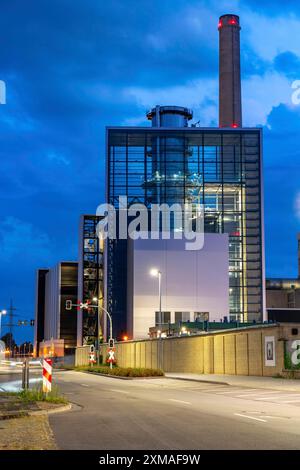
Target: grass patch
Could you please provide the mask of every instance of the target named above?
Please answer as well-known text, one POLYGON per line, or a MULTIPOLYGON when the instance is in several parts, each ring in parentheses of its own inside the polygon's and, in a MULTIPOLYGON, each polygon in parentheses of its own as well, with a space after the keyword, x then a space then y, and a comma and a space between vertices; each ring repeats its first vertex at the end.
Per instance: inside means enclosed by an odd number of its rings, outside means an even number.
POLYGON ((18 392, 8 392, 10 393, 5 392, 1 393, 0 396, 11 396, 15 397, 25 403, 36 402, 45 402, 57 404, 67 404, 68 400, 64 396, 60 394, 57 387, 52 385, 52 390, 47 395, 42 391, 42 387, 38 387, 31 389, 26 390, 22 390, 18 392))
POLYGON ((95 372, 103 374, 124 377, 151 377, 164 376, 163 371, 159 369, 143 368, 127 368, 115 366, 111 369, 106 365, 96 365, 92 367, 90 366, 84 366, 76 367, 75 370, 82 371, 95 372))

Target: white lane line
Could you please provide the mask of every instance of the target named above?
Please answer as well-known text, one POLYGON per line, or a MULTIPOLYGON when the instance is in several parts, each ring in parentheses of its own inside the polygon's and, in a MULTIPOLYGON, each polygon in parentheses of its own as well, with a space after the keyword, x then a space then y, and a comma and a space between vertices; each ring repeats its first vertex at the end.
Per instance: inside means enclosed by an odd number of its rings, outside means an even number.
POLYGON ((80 384, 80 385, 85 387, 89 387, 89 385, 85 384, 80 384))
POLYGON ((286 400, 288 398, 296 398, 295 402, 300 400, 300 396, 298 395, 277 395, 279 396, 265 397, 257 398, 257 400, 270 400, 274 399, 281 400, 286 400))
POLYGON ((110 391, 115 392, 126 394, 130 394, 130 392, 117 389, 109 389, 110 391))
POLYGON ((234 390, 223 392, 219 392, 219 394, 224 394, 235 393, 248 392, 252 391, 253 392, 257 390, 260 390, 258 389, 250 389, 248 390, 234 390))
POLYGON ((262 422, 267 422, 266 420, 259 418, 258 418, 251 416, 241 414, 235 413, 235 416, 237 416, 250 419, 262 422))
POLYGON ((289 400, 281 401, 280 404, 285 404, 294 403, 298 403, 300 402, 300 398, 296 400, 289 400))
POLYGON ((275 416, 263 415, 259 417, 261 417, 261 418, 276 419, 285 419, 285 417, 275 416))
MULTIPOLYGON (((281 392, 277 391, 273 391, 269 392, 261 392, 249 393, 235 396, 238 398, 242 397, 255 396, 266 395, 270 395, 271 393, 275 394, 279 394, 279 397, 281 392)), ((264 399, 264 397, 260 398, 263 399, 264 399)))
POLYGON ((167 400, 172 401, 174 402, 186 404, 191 405, 191 402, 182 401, 182 400, 173 399, 169 399, 167 400))

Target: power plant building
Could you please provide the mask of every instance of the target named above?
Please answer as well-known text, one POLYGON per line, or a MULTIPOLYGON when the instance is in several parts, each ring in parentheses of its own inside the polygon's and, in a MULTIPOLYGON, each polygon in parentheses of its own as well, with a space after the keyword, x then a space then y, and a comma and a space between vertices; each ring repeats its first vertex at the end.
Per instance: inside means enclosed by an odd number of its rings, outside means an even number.
MULTIPOLYGON (((264 308, 264 280, 262 188, 261 129, 219 129, 187 127, 173 127, 168 124, 167 118, 169 114, 173 122, 175 112, 184 119, 189 111, 183 109, 159 107, 154 111, 160 113, 161 122, 166 127, 138 128, 107 128, 107 156, 108 160, 107 191, 108 202, 116 206, 120 195, 127 195, 128 205, 139 202, 149 207, 151 203, 181 203, 199 201, 204 207, 204 227, 206 233, 228 233, 229 271, 229 316, 240 321, 262 320, 264 308)), ((109 240, 107 271, 107 304, 111 311, 116 322, 120 321, 121 329, 126 331, 126 291, 122 288, 126 283, 127 249, 126 240, 109 240)))
MULTIPOLYGON (((192 110, 183 107, 173 106, 156 106, 146 114, 153 127, 107 127, 106 148, 107 171, 106 176, 106 201, 119 210, 119 196, 126 196, 128 207, 138 202, 150 209, 151 204, 201 204, 204 211, 204 234, 226 234, 228 241, 228 319, 242 321, 262 321, 265 317, 265 293, 263 210, 262 156, 262 131, 258 128, 242 128, 239 37, 240 31, 239 17, 235 15, 223 15, 219 20, 220 54, 220 99, 219 128, 203 128, 188 124, 192 117, 192 110)), ((131 292, 123 287, 127 284, 127 268, 132 262, 127 240, 117 239, 107 242, 106 287, 106 305, 113 316, 115 328, 114 334, 118 337, 130 329, 133 321, 127 315, 131 292)), ((183 270, 178 266, 177 276, 183 278, 188 275, 188 269, 183 270)), ((218 283, 208 289, 213 295, 218 296, 218 283)), ((201 297, 197 309, 201 311, 201 297)), ((155 314, 153 310, 153 327, 155 324, 155 314)), ((219 317, 225 315, 220 309, 219 317)))

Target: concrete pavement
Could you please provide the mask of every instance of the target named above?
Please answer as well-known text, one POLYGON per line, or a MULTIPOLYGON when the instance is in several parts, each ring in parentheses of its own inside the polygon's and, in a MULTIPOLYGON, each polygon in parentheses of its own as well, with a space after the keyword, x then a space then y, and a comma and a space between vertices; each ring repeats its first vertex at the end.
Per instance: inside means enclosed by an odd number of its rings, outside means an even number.
POLYGON ((168 379, 168 378, 125 381, 70 371, 55 372, 54 380, 70 400, 76 404, 71 412, 50 416, 49 420, 58 448, 63 449, 143 449, 147 450, 168 449, 300 449, 300 393, 296 392, 271 390, 266 389, 168 379))
POLYGON ((300 392, 300 380, 289 379, 285 379, 270 377, 248 376, 223 375, 211 374, 176 373, 165 373, 166 377, 181 380, 188 380, 207 383, 225 384, 234 386, 249 387, 285 391, 296 391, 300 392))

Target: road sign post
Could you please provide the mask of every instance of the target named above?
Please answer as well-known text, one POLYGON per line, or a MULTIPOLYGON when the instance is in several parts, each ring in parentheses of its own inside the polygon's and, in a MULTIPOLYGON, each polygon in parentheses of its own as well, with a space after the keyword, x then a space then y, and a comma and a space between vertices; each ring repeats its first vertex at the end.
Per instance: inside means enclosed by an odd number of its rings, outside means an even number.
MULTIPOLYGON (((116 363, 115 350, 116 352, 115 347, 109 347, 108 352, 107 361, 110 365, 110 369, 112 369, 113 365, 114 364, 116 363)), ((109 342, 109 345, 113 343, 110 343, 111 339, 109 342)))
POLYGON ((95 350, 95 346, 93 345, 90 346, 89 358, 89 362, 91 365, 92 366, 96 363, 95 350))
MULTIPOLYGON (((83 302, 82 303, 79 299, 77 303, 78 304, 73 304, 71 300, 66 300, 66 310, 71 310, 72 308, 73 307, 77 307, 78 310, 84 309, 88 309, 92 308, 101 309, 107 316, 109 320, 110 327, 109 338, 109 344, 111 344, 113 349, 114 347, 113 332, 112 317, 110 313, 103 307, 99 305, 95 305, 91 304, 91 301, 83 302)), ((116 362, 115 360, 111 362, 110 361, 110 366, 112 369, 112 364, 116 362)), ((100 353, 100 349, 98 344, 99 355, 100 353)), ((98 318, 98 323, 99 321, 99 316, 98 318)))

